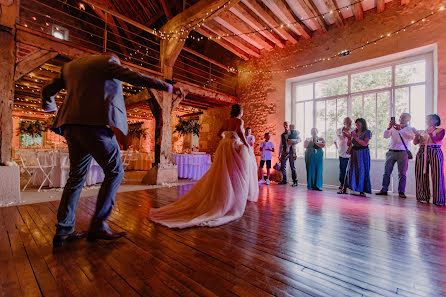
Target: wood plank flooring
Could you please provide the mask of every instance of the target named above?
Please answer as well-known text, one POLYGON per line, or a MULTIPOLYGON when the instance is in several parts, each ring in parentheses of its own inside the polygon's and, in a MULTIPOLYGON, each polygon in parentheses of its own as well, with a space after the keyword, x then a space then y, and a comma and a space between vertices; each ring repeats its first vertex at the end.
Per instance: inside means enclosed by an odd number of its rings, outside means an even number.
MULTIPOLYGON (((194 228, 183 230, 173 230, 154 224, 148 220, 149 209, 171 203, 190 189, 191 185, 172 188, 164 188, 118 194, 114 211, 109 221, 113 230, 130 232, 126 238, 112 242, 89 243, 85 240, 71 243, 54 251, 51 246, 55 228, 58 201, 0 209, 0 296, 268 296, 446 296, 446 208, 416 203, 412 197, 405 200, 394 197, 375 197, 339 196, 330 191, 318 192, 286 186, 273 185, 261 187, 259 201, 255 203, 248 203, 244 217, 238 221, 216 228, 194 228)), ((95 196, 80 199, 76 222, 78 230, 86 230, 95 207, 95 196)))

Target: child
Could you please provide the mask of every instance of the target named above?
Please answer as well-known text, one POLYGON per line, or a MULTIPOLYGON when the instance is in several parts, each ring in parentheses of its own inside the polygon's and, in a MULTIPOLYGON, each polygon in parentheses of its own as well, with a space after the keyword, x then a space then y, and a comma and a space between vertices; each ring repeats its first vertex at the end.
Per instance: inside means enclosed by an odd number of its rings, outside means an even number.
POLYGON ((253 148, 254 146, 255 141, 255 137, 251 134, 252 132, 251 128, 249 127, 247 127, 245 132, 246 134, 246 139, 249 145, 249 146, 253 148))
POLYGON ((272 154, 274 151, 274 144, 268 140, 270 140, 270 134, 265 132, 264 137, 265 141, 261 142, 260 147, 261 155, 261 159, 260 163, 259 170, 261 177, 261 181, 260 179, 259 184, 265 184, 263 168, 266 161, 267 171, 267 177, 266 184, 269 185, 270 183, 270 174, 271 164, 272 154))

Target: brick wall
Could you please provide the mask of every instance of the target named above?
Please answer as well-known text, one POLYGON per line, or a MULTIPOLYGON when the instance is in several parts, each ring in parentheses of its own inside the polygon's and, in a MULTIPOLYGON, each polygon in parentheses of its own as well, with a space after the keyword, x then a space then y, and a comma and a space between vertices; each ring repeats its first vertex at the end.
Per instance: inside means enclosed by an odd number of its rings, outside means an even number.
MULTIPOLYGON (((434 16, 420 26, 416 26, 408 30, 355 53, 349 56, 321 63, 312 67, 292 71, 287 73, 269 74, 239 74, 239 95, 240 102, 245 108, 245 126, 251 126, 257 139, 266 131, 272 132, 272 141, 278 146, 283 122, 285 118, 285 109, 290 107, 285 105, 285 81, 290 78, 383 56, 435 43, 438 43, 438 114, 446 120, 446 11, 434 16)), ((386 10, 379 14, 374 10, 365 12, 363 21, 357 21, 353 18, 349 18, 343 28, 330 27, 327 33, 321 33, 315 32, 312 38, 308 40, 302 39, 297 45, 288 45, 284 48, 263 53, 260 58, 252 59, 239 65, 239 69, 256 70, 282 69, 292 65, 305 64, 318 58, 334 54, 348 48, 352 48, 375 38, 384 33, 393 31, 414 20, 425 16, 433 9, 438 10, 441 1, 412 1, 407 5, 402 6, 398 0, 386 4, 386 10)))

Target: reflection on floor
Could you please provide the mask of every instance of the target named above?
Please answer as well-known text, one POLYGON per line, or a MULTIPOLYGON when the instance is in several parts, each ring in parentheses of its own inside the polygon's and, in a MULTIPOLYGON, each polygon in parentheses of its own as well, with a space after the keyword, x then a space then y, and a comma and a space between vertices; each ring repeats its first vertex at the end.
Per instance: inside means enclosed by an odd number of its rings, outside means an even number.
MULTIPOLYGON (((178 184, 182 185, 187 184, 193 184, 196 182, 183 179, 179 180, 177 184, 162 185, 156 186, 142 184, 141 181, 147 171, 126 171, 125 176, 118 190, 118 193, 136 191, 155 188, 176 186, 178 184)), ((37 192, 38 187, 30 185, 26 190, 21 192, 21 204, 28 204, 60 200, 62 194, 63 188, 43 188, 41 192, 37 192)), ((101 184, 96 184, 98 185, 85 186, 81 194, 81 197, 86 197, 97 196, 101 184)), ((21 187, 23 188, 27 181, 26 179, 22 179, 21 182, 22 183, 21 187)))
MULTIPOLYGON (((120 193, 109 223, 114 230, 128 232, 127 237, 115 242, 100 242, 91 244, 84 240, 72 243, 53 252, 51 246, 58 201, 4 208, 0 208, 0 284, 4 296, 251 296, 446 296, 446 208, 418 203, 412 199, 373 196, 366 198, 350 195, 340 196, 330 191, 318 192, 278 185, 262 186, 258 203, 247 203, 245 215, 239 220, 217 228, 194 228, 183 230, 171 230, 148 221, 150 208, 165 205, 177 199, 190 189, 191 185, 120 193)), ((95 197, 86 197, 80 201, 76 222, 78 230, 86 230, 95 207, 95 197)))

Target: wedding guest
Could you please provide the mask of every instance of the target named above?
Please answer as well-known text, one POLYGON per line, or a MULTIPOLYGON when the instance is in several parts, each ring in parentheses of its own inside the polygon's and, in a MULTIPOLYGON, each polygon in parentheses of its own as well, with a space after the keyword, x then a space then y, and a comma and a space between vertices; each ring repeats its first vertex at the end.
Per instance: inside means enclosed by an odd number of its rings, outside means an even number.
POLYGON ((344 185, 346 171, 350 157, 350 154, 347 153, 348 147, 348 140, 350 136, 352 131, 355 130, 351 127, 352 125, 352 121, 350 117, 345 117, 343 123, 343 127, 338 129, 337 129, 336 133, 337 139, 334 143, 338 151, 339 161, 339 178, 340 184, 339 189, 342 189, 344 185))
POLYGON ((287 184, 286 167, 286 161, 289 160, 290 167, 292 174, 293 183, 292 186, 295 187, 298 185, 297 175, 294 162, 297 158, 295 145, 301 142, 299 135, 299 131, 295 130, 294 125, 290 125, 290 129, 288 129, 288 122, 284 122, 284 127, 285 131, 281 135, 280 149, 279 153, 279 157, 281 164, 281 169, 283 177, 282 181, 278 184, 287 184))
POLYGON ((323 181, 323 149, 325 146, 325 140, 317 136, 318 130, 315 128, 311 128, 311 138, 307 138, 304 143, 305 151, 305 159, 307 175, 307 188, 311 190, 315 190, 322 191, 323 181))
POLYGON ((252 131, 250 127, 247 127, 245 131, 245 133, 246 139, 249 145, 249 146, 253 148, 254 146, 255 141, 255 137, 252 135, 252 131))
POLYGON ((431 114, 426 117, 426 125, 427 129, 423 131, 417 131, 415 136, 414 145, 421 144, 417 154, 415 167, 416 179, 416 196, 418 201, 429 203, 430 199, 429 167, 431 168, 433 196, 433 203, 439 206, 445 206, 445 186, 443 166, 443 154, 441 148, 445 134, 445 129, 437 127, 441 125, 441 121, 439 116, 435 114, 431 114))
POLYGON ((265 140, 261 142, 260 147, 261 155, 261 159, 259 168, 259 172, 261 177, 259 184, 264 184, 265 182, 264 177, 264 173, 263 168, 266 162, 267 171, 267 175, 266 184, 269 185, 270 183, 270 173, 272 156, 274 151, 274 144, 270 141, 270 134, 265 132, 264 137, 265 140))
POLYGON ((415 138, 414 130, 409 124, 411 117, 409 113, 401 113, 399 120, 399 124, 395 124, 394 117, 390 122, 388 128, 384 133, 384 138, 390 139, 388 150, 386 154, 385 171, 383 176, 382 187, 380 191, 375 195, 387 195, 390 179, 395 162, 398 164, 398 175, 399 181, 398 190, 400 198, 406 198, 405 192, 406 182, 406 174, 408 167, 410 142, 415 138))
POLYGON ((362 118, 358 118, 355 122, 356 126, 356 130, 351 133, 351 137, 349 139, 349 145, 351 145, 351 155, 349 164, 346 175, 346 179, 342 190, 337 193, 340 194, 345 194, 347 187, 353 191, 360 192, 360 196, 366 196, 365 193, 371 193, 370 168, 370 152, 368 144, 372 136, 371 130, 368 130, 366 120, 362 118))

